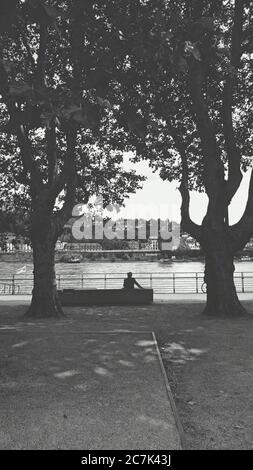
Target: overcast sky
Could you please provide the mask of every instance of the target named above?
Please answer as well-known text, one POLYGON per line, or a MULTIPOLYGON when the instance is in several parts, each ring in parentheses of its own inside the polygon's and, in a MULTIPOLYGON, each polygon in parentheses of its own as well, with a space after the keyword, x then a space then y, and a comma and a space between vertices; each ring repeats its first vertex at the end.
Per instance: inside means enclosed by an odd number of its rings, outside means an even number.
MULTIPOLYGON (((148 218, 152 217, 156 218, 164 215, 169 217, 176 221, 180 222, 180 208, 181 198, 177 188, 179 183, 169 183, 161 180, 158 173, 153 173, 146 162, 141 162, 134 165, 126 161, 126 167, 131 167, 136 168, 136 171, 146 176, 147 178, 143 185, 143 189, 138 190, 135 194, 131 195, 130 198, 125 200, 125 208, 120 211, 121 216, 127 218, 139 217, 148 218)), ((230 224, 236 223, 239 219, 245 207, 247 197, 250 174, 249 170, 244 177, 240 187, 235 196, 230 206, 230 224)), ((196 192, 192 192, 190 210, 192 218, 195 222, 200 223, 205 213, 207 205, 207 198, 204 194, 200 194, 196 192)))

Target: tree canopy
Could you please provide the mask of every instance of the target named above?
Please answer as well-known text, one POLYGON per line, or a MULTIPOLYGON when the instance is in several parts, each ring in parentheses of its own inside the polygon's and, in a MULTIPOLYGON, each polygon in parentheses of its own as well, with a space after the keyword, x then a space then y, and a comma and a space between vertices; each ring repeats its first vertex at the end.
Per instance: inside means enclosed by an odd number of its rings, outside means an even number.
POLYGON ((146 158, 154 169, 159 169, 163 179, 179 180, 182 199, 181 215, 183 228, 198 240, 206 254, 206 277, 209 287, 207 296, 215 301, 209 310, 223 312, 240 310, 233 281, 233 255, 245 244, 252 233, 253 221, 253 177, 250 185, 248 203, 241 220, 233 227, 229 227, 228 208, 242 181, 242 173, 248 166, 252 157, 252 2, 248 0, 128 0, 92 1, 13 0, 2 3, 2 14, 0 24, 0 49, 1 139, 2 157, 0 167, 4 182, 11 187, 16 198, 20 188, 28 188, 34 215, 33 223, 34 247, 38 241, 34 235, 40 233, 40 251, 46 228, 39 230, 42 218, 48 231, 54 219, 54 232, 47 240, 54 240, 77 199, 86 202, 89 193, 105 187, 108 200, 123 199, 128 192, 137 189, 140 179, 132 173, 121 168, 122 152, 131 150, 137 159, 146 158), (206 215, 201 226, 192 222, 189 210, 191 188, 205 191, 209 201, 206 215), (55 209, 61 200, 61 208, 55 214, 55 209))
POLYGON ((127 134, 114 117, 113 107, 105 94, 113 96, 114 88, 110 83, 112 71, 106 69, 106 63, 116 61, 116 48, 108 51, 108 41, 112 40, 110 32, 110 25, 105 24, 105 18, 96 18, 96 6, 89 2, 46 2, 34 0, 3 5, 0 27, 1 40, 0 47, 0 91, 1 95, 0 120, 1 129, 0 140, 1 149, 0 168, 2 179, 2 193, 4 204, 29 206, 31 200, 42 194, 51 204, 59 197, 65 200, 65 208, 69 209, 74 202, 81 201, 87 202, 88 195, 103 191, 105 203, 112 202, 123 202, 124 197, 137 188, 142 180, 134 171, 127 171, 122 167, 123 151, 133 149, 133 144, 128 142, 127 134))

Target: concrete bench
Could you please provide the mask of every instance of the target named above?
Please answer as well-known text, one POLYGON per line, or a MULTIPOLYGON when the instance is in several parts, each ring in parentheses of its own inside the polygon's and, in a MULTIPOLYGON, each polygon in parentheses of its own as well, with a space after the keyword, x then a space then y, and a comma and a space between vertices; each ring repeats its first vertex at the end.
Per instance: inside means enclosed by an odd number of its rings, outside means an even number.
POLYGON ((130 289, 132 290, 124 289, 84 289, 80 290, 74 289, 65 289, 58 291, 61 302, 63 306, 80 306, 103 305, 142 305, 151 304, 153 301, 153 289, 130 289))

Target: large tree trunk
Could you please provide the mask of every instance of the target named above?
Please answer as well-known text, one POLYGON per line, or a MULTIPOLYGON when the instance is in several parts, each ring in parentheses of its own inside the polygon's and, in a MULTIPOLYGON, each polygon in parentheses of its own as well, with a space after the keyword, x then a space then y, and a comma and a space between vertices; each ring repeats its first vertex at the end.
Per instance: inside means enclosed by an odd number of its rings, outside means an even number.
POLYGON ((34 284, 31 304, 25 316, 34 317, 59 317, 63 316, 63 311, 59 299, 57 291, 57 286, 55 272, 55 246, 57 239, 58 231, 52 215, 42 214, 40 211, 33 216, 31 236, 32 240, 34 267, 34 284))
POLYGON ((234 282, 234 269, 233 255, 227 232, 225 223, 218 231, 209 229, 208 231, 204 231, 206 260, 205 271, 205 281, 207 285, 207 302, 203 313, 210 316, 228 317, 239 316, 246 313, 246 311, 239 301, 234 282))

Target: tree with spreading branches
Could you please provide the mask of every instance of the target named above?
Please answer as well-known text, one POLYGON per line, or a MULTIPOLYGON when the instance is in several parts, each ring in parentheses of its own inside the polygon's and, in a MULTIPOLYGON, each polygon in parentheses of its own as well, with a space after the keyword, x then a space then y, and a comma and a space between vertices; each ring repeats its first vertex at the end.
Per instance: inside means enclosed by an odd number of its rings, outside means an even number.
POLYGON ((105 97, 109 85, 104 60, 113 61, 115 52, 109 53, 106 44, 102 47, 101 36, 106 35, 108 27, 103 21, 96 20, 96 15, 91 2, 73 1, 10 0, 1 2, 0 11, 0 93, 1 147, 0 170, 2 178, 2 199, 5 209, 13 205, 25 209, 30 215, 30 234, 33 251, 34 267, 34 283, 32 299, 27 316, 61 316, 63 312, 58 297, 55 274, 54 258, 55 244, 72 212, 73 206, 78 202, 86 203, 90 195, 102 193, 105 204, 112 202, 122 203, 126 196, 137 189, 142 179, 132 171, 126 171, 122 166, 124 149, 128 149, 126 133, 118 126, 109 102, 105 97), (89 18, 92 14, 92 25, 89 18))
MULTIPOLYGON (((159 171, 163 180, 179 180, 182 200, 181 211, 181 225, 183 230, 193 236, 200 244, 206 256, 205 279, 207 286, 207 302, 204 313, 213 316, 234 316, 244 314, 245 310, 239 301, 234 282, 234 255, 243 248, 253 233, 253 175, 250 182, 247 205, 241 218, 234 226, 229 223, 229 210, 231 202, 241 184, 244 171, 249 167, 252 156, 252 100, 253 82, 252 59, 252 2, 246 0, 224 1, 195 0, 165 2, 151 28, 148 19, 142 23, 146 36, 139 49, 139 78, 132 90, 125 91, 129 94, 127 105, 135 109, 140 121, 132 130, 139 133, 139 143, 136 148, 149 160, 152 167, 159 171), (207 211, 201 225, 195 224, 190 215, 190 189, 204 191, 208 198, 207 211), (161 48, 155 50, 160 53, 155 73, 150 73, 151 54, 154 35, 158 38, 160 33, 161 48), (166 67, 164 55, 170 58, 166 67), (141 104, 146 95, 145 107, 141 104)), ((137 75, 134 59, 130 59, 127 74, 137 75)))
POLYGON ((178 128, 174 126, 171 134, 181 159, 181 181, 180 190, 182 198, 182 228, 198 240, 206 255, 205 276, 207 287, 207 302, 204 313, 213 316, 237 316, 245 313, 245 309, 239 301, 233 277, 234 271, 234 255, 243 248, 253 233, 253 176, 251 179, 246 208, 239 222, 231 226, 229 222, 229 207, 242 181, 243 172, 247 167, 252 157, 252 119, 253 115, 252 102, 253 81, 252 64, 252 17, 253 9, 252 2, 240 0, 211 2, 198 0, 194 2, 185 2, 185 8, 182 13, 182 2, 180 2, 181 21, 178 27, 177 37, 180 42, 178 47, 184 46, 184 53, 181 57, 182 77, 175 80, 178 91, 184 85, 187 95, 187 100, 183 100, 177 92, 176 112, 181 107, 178 117, 184 112, 185 116, 178 128), (192 157, 192 149, 197 167, 197 174, 200 179, 200 186, 208 197, 207 212, 200 227, 191 220, 189 210, 190 201, 189 186, 192 157), (194 141, 189 144, 189 118, 194 121, 194 141), (200 152, 196 153, 196 146, 200 152), (195 157, 200 154, 200 159, 195 157))

